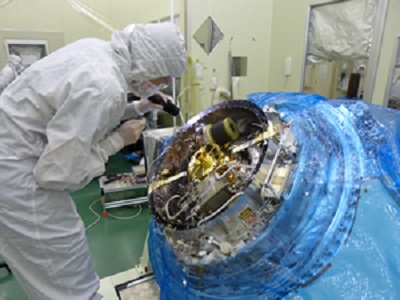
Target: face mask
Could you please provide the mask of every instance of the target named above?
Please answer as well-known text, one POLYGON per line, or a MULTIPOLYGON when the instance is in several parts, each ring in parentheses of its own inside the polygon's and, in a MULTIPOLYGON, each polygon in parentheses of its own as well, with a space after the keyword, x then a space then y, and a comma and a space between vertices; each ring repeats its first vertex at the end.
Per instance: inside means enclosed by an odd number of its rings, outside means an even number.
POLYGON ((133 82, 130 84, 130 88, 133 93, 137 96, 143 98, 147 98, 155 94, 156 93, 160 90, 161 86, 157 86, 147 80, 148 81, 137 82, 133 82))

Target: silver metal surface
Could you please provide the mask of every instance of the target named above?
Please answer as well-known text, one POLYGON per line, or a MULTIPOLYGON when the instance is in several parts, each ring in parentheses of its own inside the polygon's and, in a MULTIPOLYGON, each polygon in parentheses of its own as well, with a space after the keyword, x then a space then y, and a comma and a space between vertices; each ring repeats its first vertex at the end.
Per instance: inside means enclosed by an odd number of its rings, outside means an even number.
POLYGON ((127 285, 126 289, 120 291, 120 300, 160 300, 160 290, 153 276, 149 276, 132 282, 127 285))
MULTIPOLYGON (((198 145, 204 142, 198 140, 199 136, 197 131, 199 127, 217 123, 223 120, 228 116, 236 119, 236 122, 243 124, 243 136, 239 138, 236 142, 244 142, 248 140, 248 133, 255 134, 257 130, 262 130, 267 121, 265 115, 259 107, 248 101, 232 101, 218 104, 201 113, 189 121, 176 135, 152 167, 154 170, 149 181, 152 182, 151 186, 159 186, 159 189, 151 189, 149 196, 149 204, 153 214, 157 221, 169 226, 175 226, 184 228, 196 226, 196 222, 201 220, 205 214, 212 214, 209 206, 199 209, 195 203, 196 180, 189 178, 183 178, 173 181, 167 186, 158 184, 173 177, 177 174, 187 170, 190 161, 195 152, 199 150, 198 145), (166 203, 172 203, 168 205, 169 212, 174 215, 181 210, 180 205, 193 206, 185 209, 193 211, 197 210, 202 211, 201 215, 195 216, 191 213, 188 215, 195 218, 188 221, 188 219, 182 220, 186 216, 182 215, 174 222, 170 221, 165 210, 166 203), (186 200, 183 202, 170 201, 178 194, 186 200), (185 195, 184 190, 192 190, 189 195, 185 195), (253 129, 253 123, 258 125, 253 129), (245 132, 251 127, 249 133, 245 132)), ((263 159, 263 155, 252 162, 250 157, 247 159, 254 165, 248 173, 248 178, 243 181, 238 177, 236 182, 229 184, 226 182, 224 189, 218 196, 218 200, 213 199, 211 207, 217 206, 211 210, 217 209, 224 201, 223 199, 227 200, 240 190, 243 191, 247 185, 251 182, 251 178, 257 171, 263 159), (230 187, 236 186, 231 192, 230 187), (215 204, 214 200, 219 203, 215 204)), ((237 154, 238 158, 243 154, 237 154)), ((257 145, 254 147, 262 148, 257 145)))
POLYGON ((290 178, 295 159, 296 141, 289 125, 280 118, 279 114, 272 112, 265 113, 248 101, 232 101, 216 105, 192 119, 180 130, 155 163, 149 197, 149 205, 155 219, 164 229, 168 242, 174 250, 178 259, 194 272, 199 266, 212 264, 236 255, 248 243, 254 240, 268 225, 283 202, 283 195, 291 184, 290 178), (228 115, 236 119, 239 130, 239 139, 222 147, 211 144, 203 146, 202 135, 196 126, 205 126, 213 124, 228 115), (202 170, 202 174, 191 172, 190 163, 201 158, 199 154, 208 153, 203 157, 210 158, 210 166, 202 170), (222 153, 226 156, 220 165, 214 165, 212 153, 222 153), (243 161, 237 160, 235 156, 229 157, 229 153, 233 153, 233 149, 241 149, 235 152, 239 158, 245 157, 243 161), (268 143, 275 144, 269 155, 265 154, 268 143), (242 176, 246 168, 252 170, 243 179, 242 176), (177 180, 173 177, 178 174, 188 174, 177 180), (257 123, 262 126, 253 126, 257 123), (242 122, 244 117, 247 122, 242 122), (249 138, 249 127, 251 134, 249 138))
POLYGON ((145 197, 140 197, 131 199, 127 199, 116 201, 107 202, 103 203, 105 209, 108 209, 120 207, 131 205, 134 205, 146 203, 148 202, 148 198, 147 196, 145 197))

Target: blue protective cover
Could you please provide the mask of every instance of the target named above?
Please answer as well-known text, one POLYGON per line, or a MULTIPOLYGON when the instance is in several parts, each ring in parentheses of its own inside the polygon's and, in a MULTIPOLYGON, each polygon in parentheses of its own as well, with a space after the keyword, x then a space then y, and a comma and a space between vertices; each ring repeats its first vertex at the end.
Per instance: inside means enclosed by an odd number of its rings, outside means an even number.
POLYGON ((248 95, 248 99, 256 104, 262 108, 267 105, 274 108, 281 113, 288 117, 310 107, 322 102, 329 101, 326 97, 319 95, 315 94, 295 93, 288 93, 282 92, 274 93, 263 92, 259 93, 253 93, 248 95))
POLYGON ((399 207, 400 169, 400 112, 357 101, 344 100, 330 101, 321 96, 298 93, 257 93, 249 95, 249 99, 261 107, 272 106, 288 120, 293 122, 293 128, 298 144, 297 166, 293 174, 293 184, 283 204, 266 230, 254 241, 242 249, 237 256, 220 263, 205 267, 194 274, 187 274, 166 241, 162 229, 153 221, 150 228, 149 245, 150 258, 157 281, 161 289, 161 299, 247 299, 278 299, 296 297, 300 299, 397 299, 400 294, 400 211, 399 207))

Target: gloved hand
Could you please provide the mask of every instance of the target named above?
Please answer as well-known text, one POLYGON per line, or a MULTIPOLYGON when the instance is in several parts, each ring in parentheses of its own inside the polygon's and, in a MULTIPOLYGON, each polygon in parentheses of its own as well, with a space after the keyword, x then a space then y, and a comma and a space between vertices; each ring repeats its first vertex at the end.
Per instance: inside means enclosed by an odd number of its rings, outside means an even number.
POLYGON ((145 127, 146 122, 147 121, 143 119, 141 120, 131 120, 124 123, 115 131, 122 137, 125 146, 133 144, 138 140, 145 127))
MULTIPOLYGON (((142 113, 142 115, 148 112, 155 110, 163 110, 163 106, 158 104, 156 104, 150 101, 146 98, 144 98, 137 102, 136 107, 136 108, 141 115, 142 113)), ((158 92, 153 95, 158 95, 164 102, 168 102, 168 100, 172 101, 172 97, 169 96, 160 92, 158 92)))
POLYGON ((156 110, 162 110, 163 108, 161 105, 155 104, 146 98, 143 98, 137 102, 136 107, 137 110, 140 115, 143 115, 151 111, 156 110))
POLYGON ((161 97, 164 101, 164 102, 168 102, 169 101, 173 102, 173 98, 172 97, 161 92, 158 92, 154 95, 157 95, 161 97))
POLYGON ((155 104, 159 104, 163 106, 163 110, 169 114, 175 117, 179 115, 180 113, 180 108, 174 103, 173 98, 165 94, 161 93, 157 93, 148 99, 155 104))

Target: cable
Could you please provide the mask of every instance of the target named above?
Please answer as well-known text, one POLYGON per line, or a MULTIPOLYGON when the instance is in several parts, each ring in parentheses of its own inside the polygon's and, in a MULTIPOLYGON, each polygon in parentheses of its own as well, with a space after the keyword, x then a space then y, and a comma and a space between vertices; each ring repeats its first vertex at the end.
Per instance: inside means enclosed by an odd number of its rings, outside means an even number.
MULTIPOLYGON (((94 212, 93 205, 95 204, 99 201, 97 200, 96 200, 89 206, 89 210, 96 216, 96 220, 92 223, 89 225, 85 227, 85 231, 89 230, 101 220, 101 216, 95 211, 94 212)), ((142 207, 140 203, 139 206, 139 212, 132 216, 126 217, 122 217, 113 215, 109 213, 108 216, 118 220, 131 220, 137 217, 141 214, 142 210, 142 207)))
POLYGON ((95 221, 86 227, 85 226, 85 231, 89 230, 91 228, 98 223, 101 219, 100 215, 93 210, 93 205, 98 201, 97 199, 89 206, 89 210, 98 218, 95 221))
POLYGON ((126 217, 122 217, 113 215, 109 213, 108 216, 109 216, 115 219, 122 220, 129 220, 133 219, 137 217, 141 214, 142 210, 142 207, 140 203, 139 206, 139 212, 136 214, 132 216, 126 217))
POLYGON ((185 87, 184 88, 176 98, 179 102, 180 99, 186 91, 190 86, 191 85, 188 85, 185 87))

